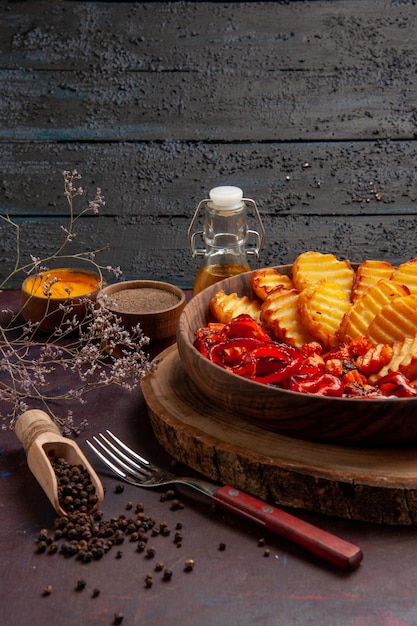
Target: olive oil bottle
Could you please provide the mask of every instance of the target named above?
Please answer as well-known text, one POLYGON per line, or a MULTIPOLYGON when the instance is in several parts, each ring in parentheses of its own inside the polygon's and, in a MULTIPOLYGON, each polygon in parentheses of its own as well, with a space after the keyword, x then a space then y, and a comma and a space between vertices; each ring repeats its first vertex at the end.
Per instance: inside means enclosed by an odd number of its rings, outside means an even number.
POLYGON ((243 198, 243 193, 240 188, 231 186, 221 186, 212 189, 209 194, 209 198, 200 202, 198 206, 188 231, 190 249, 194 258, 201 257, 202 261, 194 283, 193 296, 207 287, 226 278, 243 272, 251 271, 247 256, 258 257, 264 238, 264 230, 258 210, 253 200, 243 198), (260 228, 260 232, 248 229, 247 224, 247 205, 251 205, 260 228), (201 211, 205 212, 203 231, 195 231, 194 227, 201 211), (198 248, 196 244, 198 236, 203 240, 205 248, 198 248), (253 237, 255 241, 254 245, 247 246, 249 237, 253 237))

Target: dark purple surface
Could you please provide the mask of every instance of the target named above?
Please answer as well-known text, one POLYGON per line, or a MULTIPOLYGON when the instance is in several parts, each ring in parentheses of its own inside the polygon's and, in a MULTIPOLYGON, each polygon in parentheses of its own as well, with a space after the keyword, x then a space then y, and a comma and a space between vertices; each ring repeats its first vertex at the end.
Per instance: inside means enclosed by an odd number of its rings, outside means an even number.
POLYGON ((417 568, 415 556, 416 528, 376 526, 294 511, 299 516, 360 546, 364 553, 364 561, 357 571, 348 573, 337 570, 299 548, 232 514, 214 511, 209 501, 191 490, 181 489, 178 496, 184 504, 184 510, 171 511, 170 502, 161 502, 160 492, 142 490, 126 484, 123 493, 114 493, 119 482, 92 457, 84 439, 104 428, 110 428, 136 450, 161 463, 169 465, 171 460, 155 439, 140 390, 130 394, 111 387, 91 394, 85 406, 73 407, 77 420, 88 418, 89 426, 77 441, 98 470, 107 490, 103 508, 105 517, 130 513, 124 509, 128 501, 145 504, 145 512, 158 522, 167 521, 172 531, 170 536, 149 538, 149 545, 157 550, 154 560, 149 560, 135 551, 135 545, 127 540, 121 546, 122 558, 117 558, 115 547, 99 561, 85 565, 61 555, 35 554, 35 541, 41 528, 52 528, 55 512, 27 466, 22 446, 13 432, 2 431, 0 457, 0 511, 1 545, 0 600, 2 610, 1 624, 81 626, 113 624, 114 613, 124 613, 123 625, 156 626, 160 624, 213 626, 255 624, 306 624, 364 626, 411 626, 417 622, 415 591, 417 568), (153 569, 157 560, 173 570, 172 579, 167 583, 153 569), (183 524, 183 541, 180 548, 172 541, 177 520, 183 524), (183 572, 186 558, 195 559, 193 572, 183 572), (147 573, 153 573, 153 586, 146 590, 144 582, 147 573), (83 591, 74 590, 80 578, 88 583, 83 591), (53 587, 51 595, 43 597, 43 588, 49 584, 53 587), (98 598, 91 597, 94 587, 101 589, 98 598), (265 547, 258 545, 259 538, 265 538, 265 547), (222 541, 227 546, 223 552, 218 549, 222 541))

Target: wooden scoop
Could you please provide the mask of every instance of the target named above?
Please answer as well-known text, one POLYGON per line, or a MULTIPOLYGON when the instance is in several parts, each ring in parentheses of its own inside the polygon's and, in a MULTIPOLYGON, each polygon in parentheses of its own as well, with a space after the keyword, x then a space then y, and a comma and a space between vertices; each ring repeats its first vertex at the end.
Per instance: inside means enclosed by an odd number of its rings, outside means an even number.
POLYGON ((91 481, 95 488, 98 501, 88 512, 93 512, 99 508, 104 498, 104 491, 100 480, 91 465, 75 442, 63 436, 58 427, 44 411, 33 409, 25 412, 17 420, 15 426, 15 432, 27 452, 27 459, 28 465, 59 515, 69 515, 59 504, 57 478, 51 463, 53 459, 64 458, 71 466, 80 464, 89 472, 91 481))

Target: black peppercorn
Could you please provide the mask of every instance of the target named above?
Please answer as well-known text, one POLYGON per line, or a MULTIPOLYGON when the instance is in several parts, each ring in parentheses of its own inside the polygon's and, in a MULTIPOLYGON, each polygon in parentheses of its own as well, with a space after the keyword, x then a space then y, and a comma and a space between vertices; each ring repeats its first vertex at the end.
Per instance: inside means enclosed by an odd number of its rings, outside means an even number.
POLYGON ((184 571, 189 572, 193 570, 194 568, 194 564, 195 564, 193 559, 186 559, 184 567, 184 571))
POLYGON ((172 570, 170 569, 165 569, 163 575, 163 580, 166 581, 167 581, 171 580, 172 576, 172 570))
POLYGON ((149 547, 151 548, 147 548, 145 557, 149 559, 154 558, 156 552, 155 548, 149 547))
POLYGON ((51 594, 52 590, 52 586, 50 585, 46 585, 43 590, 42 596, 49 596, 51 594))
POLYGON ((85 589, 86 585, 86 581, 82 579, 77 580, 76 589, 77 591, 81 591, 85 589))

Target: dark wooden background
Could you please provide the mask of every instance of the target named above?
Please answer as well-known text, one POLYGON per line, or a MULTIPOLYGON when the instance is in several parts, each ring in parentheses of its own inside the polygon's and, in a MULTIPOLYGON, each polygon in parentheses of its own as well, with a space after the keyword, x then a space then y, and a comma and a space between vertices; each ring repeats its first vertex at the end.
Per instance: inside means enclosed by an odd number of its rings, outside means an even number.
MULTIPOLYGON (((67 222, 61 170, 77 168, 89 198, 100 185, 107 201, 99 216, 83 219, 73 249, 94 249, 110 243, 110 248, 98 258, 102 264, 121 265, 126 279, 147 277, 168 280, 184 287, 191 287, 197 267, 188 250, 186 232, 196 206, 215 184, 240 185, 245 195, 256 200, 268 233, 260 265, 289 263, 306 248, 330 252, 355 261, 373 257, 397 263, 416 256, 417 194, 416 34, 417 13, 414 1, 349 0, 229 3, 207 2, 87 2, 30 0, 26 2, 0 2, 0 213, 10 215, 21 225, 22 257, 47 255, 62 237, 60 227, 67 222)), ((15 245, 13 229, 0 222, 1 275, 13 265, 15 245)))

